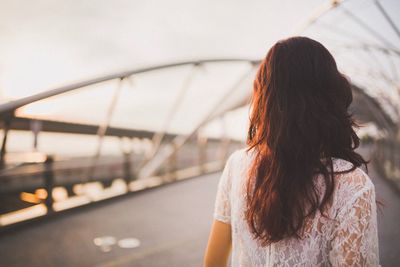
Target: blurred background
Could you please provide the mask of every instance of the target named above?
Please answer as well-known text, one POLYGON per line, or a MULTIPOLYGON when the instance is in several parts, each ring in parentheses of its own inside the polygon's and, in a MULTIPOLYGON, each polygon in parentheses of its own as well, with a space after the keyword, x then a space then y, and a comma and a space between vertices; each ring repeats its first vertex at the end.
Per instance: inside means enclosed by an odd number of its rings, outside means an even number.
POLYGON ((398 266, 400 259, 400 131, 400 0, 352 0, 342 1, 312 0, 217 1, 173 0, 169 1, 101 0, 68 1, 64 0, 0 0, 0 266, 201 266, 212 218, 217 183, 228 156, 237 149, 245 147, 252 83, 259 64, 271 46, 280 39, 295 35, 309 36, 325 45, 335 57, 338 67, 352 82, 354 99, 351 110, 361 126, 357 132, 363 142, 359 150, 370 161, 369 173, 375 185, 378 199, 385 204, 378 216, 381 266, 398 266))

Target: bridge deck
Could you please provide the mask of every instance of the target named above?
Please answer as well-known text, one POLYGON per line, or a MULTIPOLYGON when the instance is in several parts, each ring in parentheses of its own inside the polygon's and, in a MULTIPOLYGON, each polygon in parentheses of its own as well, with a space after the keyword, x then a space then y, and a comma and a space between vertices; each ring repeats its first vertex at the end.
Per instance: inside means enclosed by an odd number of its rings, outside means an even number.
MULTIPOLYGON (((0 260, 2 266, 96 266, 100 267, 123 266, 158 266, 202 266, 202 259, 207 240, 212 217, 212 210, 219 173, 191 179, 140 193, 91 208, 74 211, 65 216, 61 216, 0 237, 0 260), (102 252, 93 242, 94 237, 110 235, 118 239, 132 237, 140 239, 142 246, 132 249, 125 249, 113 246, 111 252, 102 252)), ((376 186, 377 196, 383 199, 386 204, 383 215, 379 214, 379 230, 381 261, 382 266, 396 266, 400 260, 398 249, 400 245, 400 198, 390 186, 379 178, 375 171, 371 167, 370 174, 376 186)))

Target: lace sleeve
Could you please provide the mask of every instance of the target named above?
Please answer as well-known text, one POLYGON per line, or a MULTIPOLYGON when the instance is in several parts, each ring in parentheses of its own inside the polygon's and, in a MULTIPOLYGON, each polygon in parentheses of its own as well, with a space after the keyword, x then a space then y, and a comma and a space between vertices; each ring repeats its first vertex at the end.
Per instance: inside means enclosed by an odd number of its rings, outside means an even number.
MULTIPOLYGON (((344 206, 340 208, 336 218, 336 224, 331 241, 331 250, 329 258, 333 266, 379 266, 378 236, 377 233, 377 219, 375 197, 375 187, 366 174, 361 173, 356 179, 359 181, 362 180, 363 186, 352 195, 344 206)), ((352 187, 346 183, 345 187, 352 187)))
POLYGON ((219 180, 215 201, 214 211, 213 215, 214 219, 222 222, 230 224, 231 216, 230 190, 231 186, 231 167, 230 167, 234 152, 228 159, 223 170, 219 180))

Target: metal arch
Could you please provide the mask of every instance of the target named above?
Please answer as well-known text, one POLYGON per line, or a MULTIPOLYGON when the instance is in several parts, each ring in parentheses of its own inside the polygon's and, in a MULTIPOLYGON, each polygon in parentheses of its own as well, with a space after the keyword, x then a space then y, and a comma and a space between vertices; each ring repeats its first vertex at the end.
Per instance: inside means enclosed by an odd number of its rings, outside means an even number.
POLYGON ((186 61, 176 62, 172 63, 140 68, 135 69, 111 74, 79 82, 53 89, 24 98, 16 100, 0 105, 0 115, 4 113, 11 112, 23 106, 48 98, 72 91, 80 89, 84 87, 116 79, 122 79, 127 78, 135 74, 147 72, 174 67, 195 64, 193 65, 198 65, 207 63, 240 62, 249 62, 254 65, 259 64, 261 61, 257 59, 231 58, 217 58, 213 59, 209 59, 186 61))
POLYGON ((328 30, 331 32, 338 35, 343 38, 344 37, 348 38, 350 40, 348 41, 353 41, 361 44, 365 44, 366 42, 365 37, 359 35, 358 33, 350 32, 348 30, 338 26, 337 24, 330 24, 320 20, 321 21, 317 21, 316 25, 320 27, 324 27, 322 28, 328 30))
MULTIPOLYGON (((10 112, 12 112, 17 109, 28 104, 71 91, 95 84, 101 83, 107 81, 117 79, 126 79, 135 74, 153 71, 161 69, 193 64, 198 65, 205 63, 230 62, 249 62, 255 65, 260 63, 261 59, 230 58, 213 58, 209 59, 196 60, 176 62, 172 63, 140 68, 132 70, 124 71, 111 74, 64 86, 53 89, 27 97, 5 103, 0 106, 0 115, 10 112)), ((324 15, 330 11, 338 7, 348 0, 331 0, 330 2, 326 2, 317 8, 301 25, 293 34, 299 34, 316 22, 324 15)), ((378 47, 386 52, 391 52, 397 55, 400 55, 400 50, 394 48, 388 43, 384 42, 389 46, 388 48, 378 47)), ((342 7, 343 11, 358 21, 359 19, 352 14, 348 14, 350 12, 342 7)), ((370 46, 367 44, 362 44, 362 46, 370 46)), ((364 27, 368 25, 361 25, 364 27)))
POLYGON ((121 78, 118 82, 117 87, 116 87, 112 97, 104 120, 99 126, 97 131, 98 141, 96 151, 92 158, 92 165, 89 169, 88 174, 89 179, 91 179, 93 173, 94 173, 98 160, 100 156, 103 145, 104 137, 107 130, 109 126, 117 104, 123 85, 125 79, 121 78))
POLYGON ((377 7, 388 22, 392 28, 396 33, 399 38, 400 38, 400 32, 398 28, 387 12, 385 10, 382 5, 378 0, 374 0, 374 2, 377 7))
POLYGON ((379 103, 372 97, 365 93, 363 89, 353 84, 351 88, 364 96, 366 100, 366 104, 368 107, 372 112, 371 113, 376 119, 378 121, 382 122, 385 127, 384 127, 389 133, 389 134, 393 136, 397 131, 397 127, 396 125, 389 116, 387 116, 386 112, 382 110, 382 109, 379 103))
POLYGON ((166 119, 160 131, 153 134, 152 140, 153 146, 150 152, 146 157, 145 160, 140 163, 136 168, 140 169, 150 161, 157 153, 160 149, 162 140, 167 133, 168 129, 170 126, 171 122, 176 114, 179 107, 184 99, 185 96, 192 83, 194 77, 198 70, 199 66, 200 65, 194 64, 188 74, 184 79, 177 97, 172 105, 172 108, 170 109, 166 119))
POLYGON ((358 49, 358 51, 370 52, 368 53, 368 57, 370 60, 371 64, 380 65, 377 67, 379 67, 376 71, 380 76, 382 78, 386 81, 393 85, 394 90, 398 92, 400 95, 400 92, 398 88, 398 83, 396 67, 394 64, 392 56, 393 55, 399 56, 398 58, 400 59, 400 54, 396 54, 390 53, 394 51, 393 50, 387 49, 377 46, 351 46, 345 45, 341 46, 337 46, 345 49, 358 49), (393 77, 390 77, 389 73, 388 75, 387 75, 381 62, 374 53, 374 51, 379 52, 380 52, 387 58, 387 62, 391 63, 390 64, 391 69, 393 73, 393 77))
POLYGON ((335 46, 351 49, 365 49, 376 50, 384 53, 391 54, 400 58, 400 50, 395 48, 389 47, 379 46, 381 45, 369 44, 367 43, 361 38, 357 36, 351 36, 350 33, 343 29, 336 26, 328 25, 322 22, 320 22, 317 24, 329 30, 338 34, 345 35, 357 42, 358 44, 354 45, 348 44, 340 44, 342 45, 335 44, 335 46))
POLYGON ((309 17, 309 18, 304 21, 293 33, 295 34, 299 34, 303 32, 306 29, 313 24, 321 17, 330 11, 334 9, 347 0, 331 0, 330 3, 326 2, 320 6, 315 10, 313 12, 309 17))
MULTIPOLYGON (((348 70, 362 76, 370 78, 374 81, 378 80, 376 79, 380 79, 382 80, 387 84, 389 84, 394 87, 395 93, 396 91, 400 97, 400 91, 398 90, 397 89, 398 85, 397 84, 394 80, 389 77, 384 73, 380 71, 363 71, 359 69, 355 68, 351 70, 348 70)), ((392 103, 391 106, 396 110, 396 103, 390 102, 392 103)), ((400 119, 400 115, 398 111, 397 110, 397 115, 398 119, 400 119)), ((385 91, 381 90, 379 90, 383 92, 385 91)))
POLYGON ((173 119, 177 112, 179 107, 182 103, 186 95, 188 90, 189 90, 196 73, 198 70, 198 65, 193 65, 191 69, 188 74, 183 81, 177 97, 174 102, 171 106, 171 108, 168 113, 160 132, 156 132, 153 137, 153 142, 154 146, 151 152, 146 158, 149 159, 154 156, 157 152, 166 133, 167 133, 173 119))
POLYGON ((356 23, 363 28, 372 36, 388 47, 394 48, 398 48, 390 42, 390 41, 385 38, 379 33, 373 29, 362 20, 347 9, 343 7, 342 8, 342 9, 346 15, 350 18, 356 23))
POLYGON ((177 136, 157 154, 148 162, 138 170, 138 179, 142 179, 146 177, 151 176, 159 167, 164 162, 177 150, 185 144, 199 129, 212 120, 217 117, 226 112, 225 110, 217 112, 223 102, 234 92, 240 87, 245 79, 253 72, 256 67, 252 63, 250 69, 245 72, 235 83, 230 89, 225 92, 225 93, 212 108, 210 112, 198 123, 196 127, 190 131, 190 133, 177 136))
MULTIPOLYGON (((24 98, 8 102, 0 105, 0 115, 10 112, 12 112, 21 107, 38 101, 75 90, 88 86, 116 79, 127 79, 129 82, 129 77, 135 74, 154 71, 161 69, 181 66, 193 64, 198 65, 205 63, 232 62, 249 62, 255 65, 260 63, 261 59, 231 58, 211 58, 209 59, 183 61, 147 67, 144 67, 126 71, 119 72, 91 79, 56 88, 24 98)), ((338 7, 347 0, 332 0, 328 3, 325 3, 317 8, 301 25, 293 34, 299 34, 311 25, 315 23, 321 17, 330 11, 338 7)), ((375 47, 400 56, 400 50, 393 48, 375 47)), ((362 44, 362 46, 370 46, 367 44, 362 44)))

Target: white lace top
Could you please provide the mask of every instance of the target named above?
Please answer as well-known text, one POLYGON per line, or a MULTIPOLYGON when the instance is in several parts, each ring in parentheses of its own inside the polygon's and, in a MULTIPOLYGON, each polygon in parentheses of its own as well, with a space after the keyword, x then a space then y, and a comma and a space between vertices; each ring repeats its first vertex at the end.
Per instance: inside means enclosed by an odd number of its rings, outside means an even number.
MULTIPOLYGON (((244 148, 237 150, 231 154, 226 164, 219 181, 214 210, 214 219, 231 225, 232 235, 231 267, 284 266, 292 267, 297 266, 379 266, 379 261, 377 227, 377 219, 375 199, 375 188, 369 177, 362 169, 358 168, 348 173, 336 175, 335 189, 332 203, 328 211, 329 219, 323 217, 318 211, 313 219, 306 223, 306 236, 303 240, 287 239, 266 247, 259 246, 257 241, 253 238, 244 217, 245 199, 245 182, 247 167, 253 156, 251 151, 247 153, 244 148)), ((337 158, 333 158, 334 171, 343 171, 351 168, 353 163, 337 158)), ((325 185, 320 175, 315 177, 319 189, 325 185)))

